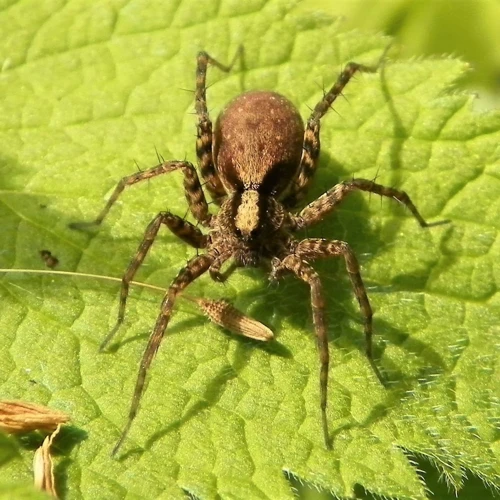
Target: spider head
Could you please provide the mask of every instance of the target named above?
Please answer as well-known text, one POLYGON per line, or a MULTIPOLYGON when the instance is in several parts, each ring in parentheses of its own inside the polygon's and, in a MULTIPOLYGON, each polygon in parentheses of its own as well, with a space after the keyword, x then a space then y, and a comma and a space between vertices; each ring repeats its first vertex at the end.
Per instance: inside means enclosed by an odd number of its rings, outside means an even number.
POLYGON ((234 198, 234 221, 235 231, 238 237, 244 241, 248 242, 257 238, 262 229, 263 217, 262 211, 264 199, 257 190, 249 189, 237 194, 234 198))
POLYGON ((231 220, 232 220, 236 237, 250 247, 259 247, 263 241, 273 237, 277 230, 282 226, 284 217, 283 209, 280 204, 276 202, 275 198, 259 191, 255 189, 246 189, 241 192, 235 193, 231 199, 231 220))

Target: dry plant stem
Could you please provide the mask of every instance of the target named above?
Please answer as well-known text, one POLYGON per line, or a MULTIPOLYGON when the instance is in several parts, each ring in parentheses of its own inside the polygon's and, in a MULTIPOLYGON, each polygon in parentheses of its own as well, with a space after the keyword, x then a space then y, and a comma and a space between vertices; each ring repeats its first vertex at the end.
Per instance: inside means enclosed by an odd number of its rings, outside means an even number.
MULTIPOLYGON (((0 268, 0 272, 5 273, 34 274, 62 276, 86 278, 110 281, 121 282, 122 278, 110 276, 87 273, 68 271, 43 270, 37 269, 14 269, 0 268)), ((165 288, 141 282, 131 281, 130 284, 158 291, 165 292, 165 288)))
MULTIPOLYGON (((305 195, 316 170, 320 151, 320 122, 356 72, 375 72, 377 68, 351 62, 347 64, 333 85, 315 106, 305 126, 295 106, 283 96, 274 92, 254 91, 243 93, 231 101, 219 116, 213 131, 206 100, 206 71, 209 64, 227 72, 241 54, 241 48, 230 66, 222 65, 205 52, 197 54, 195 108, 198 119, 196 148, 199 170, 207 189, 220 209, 216 215, 210 214, 203 189, 195 169, 191 163, 184 161, 170 161, 121 179, 103 210, 92 223, 76 223, 71 226, 80 229, 101 223, 126 186, 163 174, 178 171, 183 173, 186 200, 194 217, 207 233, 169 212, 161 212, 150 223, 138 248, 123 277, 117 323, 104 341, 102 347, 106 346, 124 320, 129 286, 163 225, 188 244, 205 252, 189 261, 173 281, 164 297, 159 315, 142 358, 126 426, 113 451, 117 452, 126 437, 136 415, 143 392, 147 372, 164 336, 177 297, 191 283, 207 271, 214 281, 224 281, 236 267, 259 266, 271 271, 271 279, 278 279, 287 274, 292 274, 309 286, 320 365, 320 408, 324 442, 327 447, 331 446, 328 429, 327 402, 329 351, 325 312, 326 304, 320 277, 311 265, 317 258, 343 257, 363 317, 366 342, 366 355, 377 377, 384 381, 374 361, 372 349, 372 311, 355 254, 346 242, 314 239, 296 240, 295 233, 323 220, 353 191, 364 191, 395 199, 409 209, 422 227, 430 227, 405 192, 364 179, 355 179, 338 184, 297 213, 290 212, 305 195), (231 267, 224 274, 219 271, 227 261, 231 267)), ((248 317, 225 302, 194 299, 211 320, 237 334, 264 340, 272 339, 272 332, 263 325, 248 317)))

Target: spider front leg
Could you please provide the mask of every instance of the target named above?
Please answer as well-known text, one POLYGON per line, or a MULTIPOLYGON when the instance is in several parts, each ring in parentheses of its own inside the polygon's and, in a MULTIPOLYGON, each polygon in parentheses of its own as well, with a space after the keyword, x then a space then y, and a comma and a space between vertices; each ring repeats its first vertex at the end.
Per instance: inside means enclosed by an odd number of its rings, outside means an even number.
POLYGON ((304 134, 303 147, 303 152, 298 175, 290 190, 289 194, 284 198, 283 203, 284 207, 294 207, 304 196, 315 173, 318 161, 320 150, 320 120, 332 106, 335 100, 341 95, 343 90, 355 73, 359 71, 371 73, 376 72, 378 67, 370 67, 353 62, 349 62, 338 77, 336 82, 316 105, 311 114, 308 120, 304 134))
POLYGON ((184 175, 184 183, 185 195, 192 213, 196 220, 205 226, 208 226, 211 216, 208 211, 208 205, 196 171, 194 167, 191 163, 184 161, 169 161, 156 166, 150 169, 127 176, 121 179, 115 188, 111 196, 103 209, 95 220, 90 222, 79 222, 71 223, 70 227, 74 229, 84 229, 93 226, 100 225, 110 210, 126 187, 151 178, 177 170, 181 170, 184 175))
POLYGON ((320 404, 325 445, 329 449, 331 448, 326 411, 327 403, 328 374, 329 362, 329 351, 327 331, 325 316, 325 302, 323 292, 323 288, 319 276, 313 268, 298 255, 292 253, 279 262, 279 259, 273 259, 272 266, 271 279, 277 279, 286 271, 291 272, 310 286, 311 294, 311 302, 313 315, 313 319, 317 340, 320 362, 320 404))
POLYGON ((113 328, 105 338, 100 347, 100 351, 104 349, 114 336, 124 321, 127 300, 129 292, 129 284, 133 279, 137 271, 142 264, 150 248, 157 236, 159 230, 162 224, 166 225, 175 235, 187 243, 196 248, 206 248, 208 239, 200 230, 187 221, 178 216, 174 215, 169 212, 161 212, 151 221, 146 230, 142 241, 134 257, 130 263, 122 279, 122 284, 120 294, 120 302, 117 322, 113 328))
POLYGON ((187 264, 178 274, 171 284, 162 301, 161 310, 142 357, 129 413, 127 423, 121 435, 112 452, 114 456, 125 439, 136 416, 141 398, 144 392, 145 379, 149 368, 159 348, 171 316, 174 304, 177 297, 186 287, 207 271, 213 261, 213 258, 205 254, 193 258, 187 264))
POLYGON ((333 211, 343 200, 347 195, 354 191, 359 190, 377 194, 384 197, 393 198, 408 208, 413 215, 422 227, 429 227, 449 223, 449 220, 444 220, 431 223, 426 222, 417 209, 406 192, 381 185, 366 179, 355 179, 340 183, 327 191, 322 195, 308 205, 296 216, 292 216, 292 230, 299 230, 310 226, 322 220, 324 216, 333 211))
POLYGON ((243 49, 244 48, 240 47, 229 65, 222 64, 203 51, 199 52, 197 59, 195 100, 195 109, 198 119, 196 149, 198 163, 202 177, 206 182, 206 186, 216 203, 220 204, 222 198, 226 196, 226 192, 220 180, 215 167, 212 154, 212 145, 213 141, 212 126, 208 111, 206 97, 206 78, 207 68, 209 64, 214 66, 225 72, 229 72, 232 68, 238 58, 242 57, 243 49))
POLYGON ((214 261, 210 267, 209 272, 212 279, 217 282, 224 283, 227 279, 234 271, 237 267, 237 263, 233 262, 231 264, 223 273, 220 272, 221 268, 224 264, 234 253, 233 249, 229 249, 224 252, 219 254, 215 257, 214 261))

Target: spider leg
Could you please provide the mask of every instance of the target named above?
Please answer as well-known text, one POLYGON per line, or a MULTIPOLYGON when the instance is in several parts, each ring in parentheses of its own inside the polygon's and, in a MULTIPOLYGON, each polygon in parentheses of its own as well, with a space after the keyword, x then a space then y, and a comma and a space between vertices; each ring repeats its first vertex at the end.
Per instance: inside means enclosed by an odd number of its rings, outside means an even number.
POLYGON ((150 223, 145 231, 143 239, 136 253, 130 263, 122 279, 122 284, 120 294, 120 302, 117 322, 113 328, 105 338, 100 347, 101 351, 106 347, 122 324, 124 320, 127 300, 129 292, 129 284, 133 279, 137 271, 142 264, 150 248, 157 236, 159 230, 162 224, 166 225, 174 234, 187 243, 196 248, 206 248, 208 239, 200 230, 180 217, 169 212, 160 212, 150 223))
POLYGON ((217 276, 217 280, 223 283, 233 274, 235 270, 241 267, 237 262, 233 261, 227 266, 227 267, 224 271, 217 276))
POLYGON ((220 270, 223 264, 232 256, 234 252, 232 248, 231 248, 226 251, 218 255, 215 259, 210 267, 209 272, 212 279, 219 282, 224 283, 236 268, 234 262, 225 272, 221 273, 220 270))
POLYGON ((354 253, 350 247, 346 242, 334 240, 330 241, 322 239, 309 238, 299 242, 295 251, 296 255, 308 261, 313 261, 319 258, 340 257, 344 258, 347 271, 364 320, 365 346, 365 352, 371 366, 380 382, 385 386, 385 381, 374 361, 373 356, 373 325, 372 321, 373 313, 360 272, 359 263, 354 253))
POLYGON ((325 444, 327 448, 331 448, 326 414, 327 400, 329 356, 329 351, 327 331, 325 316, 325 301, 323 293, 323 288, 319 276, 315 270, 297 254, 292 254, 287 256, 281 261, 273 258, 272 265, 271 279, 278 277, 285 271, 291 272, 301 280, 305 282, 310 286, 311 294, 311 301, 313 316, 313 321, 317 338, 320 363, 320 405, 322 417, 322 424, 325 444))
POLYGON ((191 259, 172 282, 162 301, 161 310, 142 357, 129 413, 127 423, 121 435, 112 452, 114 456, 121 446, 129 431, 137 413, 140 401, 143 394, 147 372, 159 348, 172 313, 173 307, 177 296, 190 284, 207 271, 213 260, 210 256, 203 254, 191 259))
POLYGON ((208 211, 208 205, 195 168, 191 163, 184 161, 168 161, 146 170, 134 173, 121 179, 116 186, 111 196, 103 209, 95 220, 90 222, 79 222, 71 223, 70 227, 74 229, 84 229, 91 226, 100 225, 120 195, 126 187, 151 178, 177 170, 181 170, 184 175, 184 183, 185 195, 192 213, 196 220, 205 226, 209 224, 211 216, 208 211))
POLYGON ((304 134, 303 147, 303 152, 298 175, 293 184, 290 191, 283 201, 284 206, 289 208, 296 206, 299 201, 303 198, 315 173, 320 151, 320 120, 332 106, 335 100, 341 95, 344 88, 357 71, 366 72, 377 72, 378 66, 372 67, 366 66, 353 62, 349 62, 339 76, 334 84, 316 105, 311 114, 307 122, 304 134))
POLYGON ((426 222, 417 209, 406 192, 378 184, 370 180, 364 179, 355 179, 340 183, 331 188, 318 198, 309 204, 296 216, 292 216, 292 230, 297 230, 309 227, 322 220, 324 216, 333 211, 344 199, 351 192, 359 190, 377 194, 386 197, 394 199, 407 207, 422 227, 428 227, 448 223, 450 220, 444 220, 431 223, 426 222))
POLYGON ((213 139, 212 128, 212 123, 209 117, 206 99, 206 74, 208 65, 210 64, 225 72, 229 72, 232 68, 238 58, 242 57, 243 49, 240 47, 229 65, 224 65, 220 63, 204 51, 199 52, 197 58, 195 102, 195 108, 198 119, 196 149, 198 163, 202 177, 206 181, 206 185, 215 202, 220 205, 222 198, 226 196, 226 192, 220 180, 214 164, 212 153, 212 143, 213 139))

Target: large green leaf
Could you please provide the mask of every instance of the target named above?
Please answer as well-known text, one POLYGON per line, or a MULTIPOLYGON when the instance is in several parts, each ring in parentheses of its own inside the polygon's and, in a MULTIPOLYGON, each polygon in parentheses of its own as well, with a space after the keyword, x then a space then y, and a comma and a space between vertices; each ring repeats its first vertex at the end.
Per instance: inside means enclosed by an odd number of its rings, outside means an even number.
MULTIPOLYGON (((125 423, 140 356, 157 313, 162 295, 134 287, 125 323, 111 352, 98 355, 98 346, 116 319, 118 284, 88 279, 6 273, 1 282, 0 395, 45 403, 71 413, 74 426, 58 442, 64 454, 57 471, 62 493, 71 498, 183 498, 183 490, 199 498, 293 498, 287 475, 347 498, 362 489, 390 498, 426 498, 428 488, 414 463, 415 455, 430 460, 454 490, 470 473, 497 488, 500 484, 498 342, 500 251, 497 235, 500 217, 500 113, 473 114, 469 95, 452 94, 449 89, 468 67, 453 59, 388 63, 379 74, 358 76, 323 122, 321 163, 310 200, 341 179, 361 176, 406 190, 429 221, 450 218, 454 223, 425 230, 397 203, 356 194, 309 235, 347 239, 358 255, 374 309, 378 364, 391 380, 388 390, 380 386, 363 353, 362 323, 342 262, 327 261, 317 266, 327 290, 332 358, 328 412, 334 448, 328 452, 323 446, 319 411, 318 364, 307 288, 290 278, 270 288, 265 273, 257 269, 238 270, 224 287, 205 277, 191 287, 189 294, 231 298, 237 306, 275 329, 276 342, 267 348, 233 338, 208 322, 189 302, 181 301, 151 371, 145 398, 118 461, 109 454, 125 423)), ((94 219, 119 177, 156 163, 155 146, 165 158, 195 160, 193 101, 194 65, 196 51, 204 48, 222 61, 229 61, 241 43, 246 50, 245 67, 228 75, 210 70, 209 106, 214 117, 229 98, 247 89, 260 88, 279 90, 295 102, 305 117, 347 61, 377 62, 388 40, 340 30, 339 25, 326 17, 292 13, 289 2, 256 0, 247 2, 55 1, 4 1, 0 17, 3 70, 0 74, 0 173, 1 267, 42 269, 39 251, 47 248, 60 259, 59 269, 120 277, 137 247, 146 225, 159 210, 169 209, 183 216, 186 210, 181 177, 173 174, 127 190, 99 231, 87 234, 68 229, 69 222, 94 219)), ((165 287, 194 251, 164 232, 138 274, 139 279, 165 287)), ((20 440, 19 454, 0 468, 0 485, 31 483, 32 444, 20 440)))

